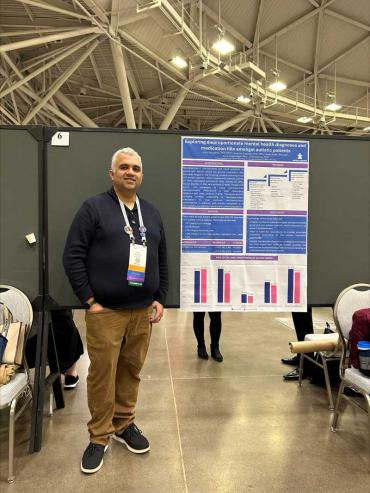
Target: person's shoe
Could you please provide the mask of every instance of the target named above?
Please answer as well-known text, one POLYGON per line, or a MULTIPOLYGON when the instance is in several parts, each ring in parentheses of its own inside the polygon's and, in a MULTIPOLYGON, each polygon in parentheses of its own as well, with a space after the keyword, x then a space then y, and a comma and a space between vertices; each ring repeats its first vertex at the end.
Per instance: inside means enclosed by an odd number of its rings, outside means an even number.
POLYGON ((299 356, 293 356, 295 357, 287 358, 282 358, 281 361, 284 364, 288 365, 295 366, 299 365, 299 356))
POLYGON ((211 357, 217 361, 217 362, 221 362, 223 361, 223 357, 221 353, 220 352, 218 347, 213 347, 211 344, 211 357))
POLYGON ((205 346, 198 346, 197 352, 200 359, 208 360, 209 359, 209 355, 208 354, 205 346))
MULTIPOLYGON (((299 369, 297 368, 283 376, 283 379, 286 381, 294 381, 299 380, 299 369)), ((306 374, 305 376, 304 372, 302 378, 304 379, 306 378, 306 374)))
POLYGON ((64 388, 65 390, 69 390, 74 388, 78 385, 79 381, 79 376, 67 375, 65 375, 64 388))
POLYGON ((132 422, 126 429, 119 433, 114 433, 113 437, 115 440, 125 445, 131 452, 139 454, 147 452, 151 449, 148 441, 139 428, 132 422))
POLYGON ((108 447, 108 445, 104 446, 104 445, 97 444, 90 442, 83 455, 81 463, 81 471, 87 474, 91 474, 96 472, 102 467, 103 463, 103 458, 104 454, 108 447))

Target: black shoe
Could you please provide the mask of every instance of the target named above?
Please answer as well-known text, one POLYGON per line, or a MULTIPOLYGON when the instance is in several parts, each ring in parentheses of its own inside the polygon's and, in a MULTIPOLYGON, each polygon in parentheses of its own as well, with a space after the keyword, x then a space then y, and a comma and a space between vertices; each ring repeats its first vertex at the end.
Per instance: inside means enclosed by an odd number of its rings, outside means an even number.
POLYGON ((115 433, 113 436, 114 439, 119 442, 124 444, 131 452, 139 454, 147 452, 151 449, 148 441, 142 433, 140 429, 132 422, 126 429, 119 433, 115 433))
POLYGON ((327 321, 326 324, 324 331, 324 334, 329 334, 334 333, 334 330, 332 330, 329 323, 327 321))
POLYGON ((198 346, 198 351, 197 349, 198 355, 198 357, 201 359, 207 360, 209 359, 209 355, 208 354, 205 346, 198 346))
POLYGON ((81 463, 81 471, 88 474, 94 473, 98 471, 102 467, 104 454, 108 447, 108 445, 104 446, 104 445, 97 444, 90 442, 83 455, 81 463))
POLYGON ((214 359, 218 362, 222 362, 223 361, 223 357, 221 353, 220 352, 218 347, 213 347, 211 344, 211 355, 213 359, 214 359))
POLYGON ((64 385, 64 389, 67 390, 75 388, 79 382, 79 376, 66 375, 65 378, 64 385))
POLYGON ((299 356, 293 356, 295 357, 287 358, 282 358, 281 361, 284 364, 288 365, 295 366, 299 365, 299 356))
MULTIPOLYGON (((294 381, 299 380, 299 369, 297 368, 283 376, 283 379, 286 381, 294 381)), ((306 375, 304 373, 302 377, 304 380, 306 377, 306 375)))

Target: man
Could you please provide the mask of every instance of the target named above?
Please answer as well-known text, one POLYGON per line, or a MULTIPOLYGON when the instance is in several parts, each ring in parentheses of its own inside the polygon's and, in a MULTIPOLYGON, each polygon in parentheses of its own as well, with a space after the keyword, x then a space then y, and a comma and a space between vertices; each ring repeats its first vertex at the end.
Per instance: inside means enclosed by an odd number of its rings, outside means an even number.
POLYGON ((143 453, 150 450, 149 442, 135 424, 135 410, 140 379, 139 375, 147 353, 151 334, 151 324, 161 321, 168 284, 165 235, 159 211, 135 193, 142 183, 143 175, 141 158, 135 150, 128 147, 118 150, 113 156, 109 174, 113 184, 110 190, 87 200, 76 214, 68 235, 63 258, 65 269, 75 293, 86 306, 87 348, 90 360, 87 382, 88 403, 91 415, 88 425, 90 442, 82 457, 81 470, 85 473, 94 473, 100 469, 111 436, 134 453, 143 453))

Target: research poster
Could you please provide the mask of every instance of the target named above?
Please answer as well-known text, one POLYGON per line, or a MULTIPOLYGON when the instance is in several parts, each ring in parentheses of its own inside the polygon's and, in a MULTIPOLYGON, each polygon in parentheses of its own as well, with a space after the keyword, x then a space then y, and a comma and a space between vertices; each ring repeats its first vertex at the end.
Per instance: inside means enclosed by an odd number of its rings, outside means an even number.
POLYGON ((203 137, 182 137, 181 272, 181 286, 180 301, 181 309, 189 311, 307 311, 307 250, 309 141, 292 140, 203 137))

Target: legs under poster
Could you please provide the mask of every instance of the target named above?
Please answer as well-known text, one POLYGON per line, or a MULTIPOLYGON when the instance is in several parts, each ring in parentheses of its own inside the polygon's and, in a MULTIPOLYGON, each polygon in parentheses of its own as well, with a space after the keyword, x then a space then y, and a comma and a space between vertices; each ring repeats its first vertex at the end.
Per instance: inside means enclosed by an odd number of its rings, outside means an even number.
POLYGON ((194 137, 182 137, 182 220, 181 243, 181 288, 180 303, 183 310, 193 311, 306 311, 308 195, 309 145, 307 141, 291 140, 194 137))

